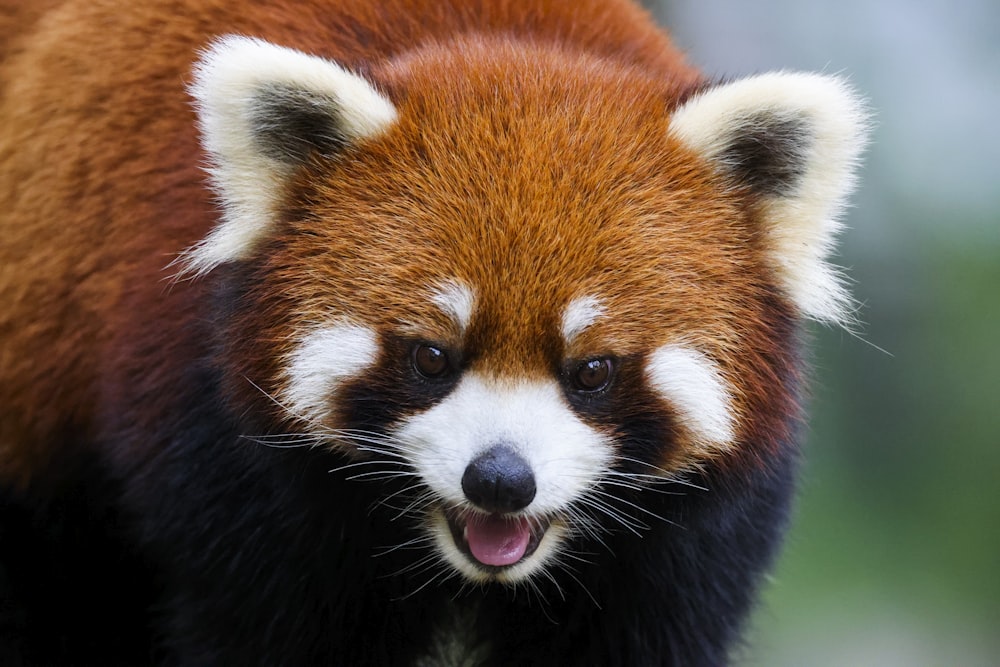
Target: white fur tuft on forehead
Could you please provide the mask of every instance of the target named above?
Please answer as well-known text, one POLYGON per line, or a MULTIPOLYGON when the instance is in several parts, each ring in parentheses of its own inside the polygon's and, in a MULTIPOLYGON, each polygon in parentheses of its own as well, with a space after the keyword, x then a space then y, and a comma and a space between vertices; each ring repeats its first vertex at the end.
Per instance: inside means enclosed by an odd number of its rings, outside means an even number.
POLYGON ((394 122, 397 114, 392 104, 367 81, 330 61, 255 39, 228 35, 211 45, 196 64, 190 92, 195 101, 203 145, 210 161, 209 169, 212 183, 222 204, 222 220, 205 239, 187 251, 181 258, 182 274, 202 274, 225 262, 245 258, 271 227, 287 179, 311 154, 334 155, 350 144, 379 134, 394 122))
POLYGON ((449 280, 438 286, 432 293, 431 301, 441 309, 455 324, 460 334, 464 334, 470 324, 475 306, 476 300, 474 291, 462 282, 455 280, 449 280))
POLYGON ((564 310, 561 325, 561 333, 564 341, 569 344, 580 334, 592 325, 605 314, 606 310, 597 298, 592 296, 582 296, 571 301, 564 310))
POLYGON ((783 287, 803 315, 822 321, 848 323, 852 316, 852 302, 836 268, 827 262, 842 224, 839 220, 854 183, 859 157, 866 143, 870 117, 861 99, 840 78, 810 74, 770 73, 711 88, 690 99, 673 114, 669 130, 686 145, 712 163, 734 183, 759 197, 773 265, 783 287))

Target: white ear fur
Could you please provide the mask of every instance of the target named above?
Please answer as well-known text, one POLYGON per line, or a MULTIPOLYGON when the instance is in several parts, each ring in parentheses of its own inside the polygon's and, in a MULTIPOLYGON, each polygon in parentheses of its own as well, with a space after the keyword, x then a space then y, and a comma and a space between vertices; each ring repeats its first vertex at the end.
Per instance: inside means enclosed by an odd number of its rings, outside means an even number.
POLYGON ((675 136, 740 184, 759 194, 774 265, 786 291, 803 315, 817 320, 846 324, 852 319, 852 301, 837 269, 827 262, 842 224, 838 221, 853 186, 858 159, 866 143, 869 126, 867 108, 843 80, 835 77, 795 73, 771 73, 721 85, 694 96, 674 113, 669 127, 675 136))
POLYGON ((202 275, 225 262, 245 258, 271 226, 285 181, 311 150, 334 150, 348 143, 378 134, 396 120, 396 108, 367 81, 332 62, 252 38, 229 36, 221 38, 205 51, 196 66, 190 92, 195 99, 203 145, 210 159, 210 176, 223 206, 222 219, 206 238, 185 252, 180 259, 182 274, 202 275))

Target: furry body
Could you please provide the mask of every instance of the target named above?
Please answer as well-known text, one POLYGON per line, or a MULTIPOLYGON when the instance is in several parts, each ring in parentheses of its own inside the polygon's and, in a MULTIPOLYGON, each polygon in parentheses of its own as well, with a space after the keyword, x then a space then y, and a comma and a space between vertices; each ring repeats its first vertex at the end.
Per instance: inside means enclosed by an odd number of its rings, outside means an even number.
MULTIPOLYGON (((797 332, 801 318, 843 321, 846 299, 825 259, 862 135, 864 112, 839 81, 781 74, 715 87, 689 66, 640 9, 620 2, 171 2, 64 1, 6 7, 0 30, 0 300, 0 481, 13 507, 52 507, 77 493, 100 498, 117 523, 114 550, 132 555, 128 572, 148 572, 150 646, 87 640, 118 652, 100 659, 178 664, 485 664, 717 665, 725 663, 780 539, 792 490, 799 383, 797 332)), ((36 624, 13 648, 25 662, 71 661, 77 646, 43 647, 36 624)))

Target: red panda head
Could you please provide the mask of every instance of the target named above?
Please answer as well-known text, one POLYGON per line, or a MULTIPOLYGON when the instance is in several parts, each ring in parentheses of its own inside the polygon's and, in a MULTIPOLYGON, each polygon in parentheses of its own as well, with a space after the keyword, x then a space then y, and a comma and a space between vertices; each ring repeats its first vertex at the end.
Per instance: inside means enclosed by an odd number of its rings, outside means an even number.
MULTIPOLYGON (((357 458, 361 475, 403 475, 409 480, 407 514, 418 517, 443 560, 472 580, 521 581, 560 561, 581 540, 600 540, 602 531, 639 528, 634 512, 622 509, 633 491, 656 485, 684 483, 686 473, 710 465, 756 465, 785 440, 796 412, 794 322, 799 316, 841 323, 849 318, 849 300, 827 258, 864 133, 862 106, 837 78, 779 73, 699 88, 606 61, 556 49, 473 39, 425 49, 373 68, 365 79, 325 60, 243 37, 217 41, 197 66, 193 93, 223 215, 218 225, 183 257, 187 274, 207 274, 223 264, 241 267, 238 295, 226 322, 225 370, 237 384, 260 386, 278 406, 274 430, 306 434, 314 441, 357 458)), ((246 394, 243 412, 269 407, 246 394)))

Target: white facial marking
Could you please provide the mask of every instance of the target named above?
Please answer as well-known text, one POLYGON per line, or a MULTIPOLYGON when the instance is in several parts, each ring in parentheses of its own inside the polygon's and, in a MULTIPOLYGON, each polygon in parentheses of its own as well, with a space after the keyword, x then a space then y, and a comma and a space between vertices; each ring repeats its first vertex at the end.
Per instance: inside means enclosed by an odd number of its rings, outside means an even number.
POLYGON ((557 511, 580 495, 612 459, 607 438, 580 420, 563 399, 561 390, 554 381, 499 383, 471 373, 465 376, 457 388, 439 404, 404 421, 396 434, 410 445, 416 467, 427 484, 445 501, 455 504, 465 503, 461 480, 467 465, 479 454, 502 442, 512 447, 529 463, 536 477, 536 495, 527 512, 541 514, 557 511))
POLYGON ((677 411, 682 425, 704 446, 711 450, 724 450, 731 445, 735 435, 730 393, 725 380, 715 364, 703 354, 691 348, 674 344, 667 344, 654 351, 647 365, 646 372, 651 384, 677 411))
POLYGON ((201 242, 190 248, 180 258, 181 274, 201 275, 225 262, 244 258, 271 227, 284 184, 290 174, 291 166, 266 154, 255 137, 254 119, 261 102, 261 92, 278 87, 302 90, 335 104, 341 131, 349 141, 377 135, 394 122, 397 116, 394 106, 367 81, 330 61, 255 39, 229 35, 217 41, 204 53, 194 69, 194 80, 190 91, 196 102, 203 145, 211 160, 210 175, 223 206, 222 220, 201 242))
POLYGON ((823 321, 846 323, 851 319, 851 297, 843 284, 838 270, 827 262, 841 225, 839 219, 855 181, 855 173, 869 128, 868 114, 864 104, 842 79, 822 75, 780 72, 751 77, 709 89, 691 99, 674 112, 669 130, 691 148, 711 161, 723 156, 746 120, 759 113, 798 118, 808 123, 809 135, 803 137, 802 175, 794 192, 771 197, 765 207, 764 214, 772 261, 783 281, 785 290, 804 315, 823 321))
POLYGON ((471 320, 475 304, 475 294, 469 287, 457 281, 448 281, 433 292, 432 301, 454 321, 458 327, 460 333, 464 333, 467 329, 471 320))
POLYGON ((339 385, 353 378, 376 361, 379 351, 376 333, 364 326, 346 322, 316 328, 302 337, 296 348, 289 357, 286 370, 287 386, 281 397, 281 401, 293 417, 313 422, 321 422, 329 416, 329 407, 332 396, 339 385))
POLYGON ((598 299, 592 296, 583 296, 572 300, 567 306, 563 314, 561 326, 561 332, 565 343, 571 343, 573 339, 597 321, 606 311, 598 299))
MULTIPOLYGON (((535 476, 536 492, 534 499, 524 512, 529 516, 544 517, 558 513, 591 489, 602 472, 610 466, 613 454, 610 438, 592 428, 579 419, 565 401, 558 385, 553 381, 499 383, 470 372, 463 378, 457 388, 438 405, 403 421, 394 435, 402 442, 417 472, 443 503, 454 506, 468 506, 462 487, 462 478, 468 464, 481 453, 501 442, 510 446, 529 464, 535 476)), ((563 530, 550 527, 535 553, 520 563, 504 571, 510 581, 534 571, 557 550, 563 530)), ((452 565, 471 576, 483 576, 455 546, 442 516, 434 531, 441 552, 452 565)))

